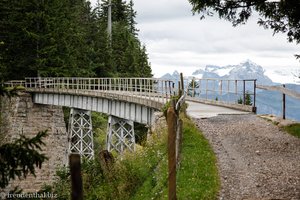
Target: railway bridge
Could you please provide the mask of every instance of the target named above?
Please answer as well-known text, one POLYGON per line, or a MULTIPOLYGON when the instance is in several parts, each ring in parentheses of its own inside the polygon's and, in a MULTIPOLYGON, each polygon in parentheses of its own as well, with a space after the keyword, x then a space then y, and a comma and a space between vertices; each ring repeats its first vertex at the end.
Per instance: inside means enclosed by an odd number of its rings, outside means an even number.
POLYGON ((179 88, 183 89, 187 100, 195 102, 228 107, 240 110, 255 111, 255 102, 256 80, 231 80, 209 79, 185 79, 180 81, 172 80, 166 80, 154 78, 85 78, 71 77, 57 78, 49 77, 39 78, 27 78, 21 81, 10 81, 5 83, 9 87, 19 86, 23 86, 27 92, 32 94, 33 103, 37 104, 63 106, 71 108, 70 113, 68 133, 68 153, 77 153, 84 157, 91 158, 94 156, 93 135, 91 115, 91 111, 104 113, 109 116, 106 142, 106 147, 109 152, 114 150, 121 154, 126 149, 133 152, 135 149, 134 122, 151 126, 154 122, 153 112, 160 111, 165 104, 174 96, 178 95, 179 88), (246 105, 246 95, 252 95, 253 101, 251 105, 246 105), (238 99, 242 100, 238 105, 238 99))

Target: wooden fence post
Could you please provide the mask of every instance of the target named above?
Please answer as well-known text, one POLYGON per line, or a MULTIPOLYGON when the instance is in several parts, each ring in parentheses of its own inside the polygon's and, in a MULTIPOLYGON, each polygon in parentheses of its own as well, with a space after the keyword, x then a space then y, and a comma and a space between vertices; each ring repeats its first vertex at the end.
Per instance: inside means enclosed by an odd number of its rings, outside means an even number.
MULTIPOLYGON (((286 96, 284 92, 282 98, 283 99, 282 106, 282 118, 285 119, 286 119, 286 96)), ((285 84, 281 85, 285 88, 285 84)))
POLYGON ((181 86, 180 84, 181 88, 180 87, 182 94, 180 96, 183 94, 184 94, 184 82, 183 75, 184 74, 180 73, 180 78, 181 86))
POLYGON ((181 158, 180 154, 181 156, 182 140, 183 124, 183 122, 181 118, 180 120, 178 116, 177 123, 176 140, 176 167, 179 167, 180 162, 181 158))
MULTIPOLYGON (((175 111, 174 106, 171 106, 168 110, 167 114, 168 134, 168 168, 169 172, 168 179, 168 190, 169 200, 176 200, 176 134, 177 124, 176 126, 177 120, 177 115, 175 111)), ((175 99, 171 102, 174 104, 175 99)))
POLYGON ((181 96, 183 92, 181 89, 181 83, 182 82, 178 81, 178 96, 181 96))
POLYGON ((83 188, 82 184, 81 167, 81 159, 79 154, 70 154, 69 158, 69 162, 71 177, 71 199, 74 200, 83 200, 83 188))

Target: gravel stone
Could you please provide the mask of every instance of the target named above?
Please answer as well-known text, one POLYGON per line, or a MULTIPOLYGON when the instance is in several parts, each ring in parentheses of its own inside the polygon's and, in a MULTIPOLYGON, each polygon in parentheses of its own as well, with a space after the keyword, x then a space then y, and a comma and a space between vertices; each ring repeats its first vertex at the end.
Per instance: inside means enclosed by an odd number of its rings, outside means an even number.
POLYGON ((273 199, 296 200, 300 200, 300 139, 290 135, 282 131, 276 126, 267 121, 256 116, 248 113, 248 115, 218 115, 220 116, 204 119, 193 119, 198 127, 209 141, 217 157, 221 183, 221 189, 219 195, 219 199, 228 200, 268 200, 273 199))

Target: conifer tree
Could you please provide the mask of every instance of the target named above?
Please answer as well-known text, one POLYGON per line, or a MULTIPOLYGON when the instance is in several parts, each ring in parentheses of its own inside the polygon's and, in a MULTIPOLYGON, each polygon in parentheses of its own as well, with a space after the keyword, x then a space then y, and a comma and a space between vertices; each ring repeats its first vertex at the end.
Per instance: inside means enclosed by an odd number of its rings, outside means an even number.
POLYGON ((35 167, 41 168, 44 161, 48 159, 45 155, 39 152, 45 144, 42 139, 47 136, 47 131, 40 132, 34 137, 30 139, 22 135, 21 137, 12 143, 7 143, 0 146, 0 188, 4 188, 8 185, 10 180, 17 178, 25 177, 29 174, 35 175, 35 167))
POLYGON ((128 5, 128 19, 127 19, 129 27, 130 33, 134 35, 135 36, 137 36, 138 29, 136 27, 137 22, 135 20, 137 13, 134 9, 134 5, 133 0, 130 0, 129 4, 128 5))
POLYGON ((112 0, 112 15, 113 27, 112 45, 108 42, 107 27, 107 0, 100 1, 97 7, 93 10, 88 0, 59 0, 45 1, 35 0, 31 1, 27 0, 22 1, 14 0, 0 0, 0 62, 0 76, 1 80, 22 79, 25 77, 46 76, 76 76, 81 77, 85 76, 90 77, 96 76, 100 77, 115 76, 151 76, 151 69, 145 47, 141 43, 138 38, 135 19, 136 15, 133 6, 133 0, 128 3, 123 0, 112 0))

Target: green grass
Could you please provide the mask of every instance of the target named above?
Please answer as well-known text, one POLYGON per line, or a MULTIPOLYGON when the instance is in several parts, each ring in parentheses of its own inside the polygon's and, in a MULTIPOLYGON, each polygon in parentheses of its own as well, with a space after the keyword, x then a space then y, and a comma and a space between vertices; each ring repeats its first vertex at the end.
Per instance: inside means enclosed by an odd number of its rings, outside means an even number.
POLYGON ((220 187, 220 182, 217 169, 216 162, 216 158, 208 142, 195 126, 191 120, 185 118, 184 121, 183 139, 182 158, 181 164, 177 176, 177 187, 178 199, 217 199, 217 195, 220 187))
MULTIPOLYGON (((204 199, 208 200, 213 199, 217 199, 217 195, 220 188, 220 182, 216 165, 216 158, 208 142, 201 133, 195 126, 191 120, 184 118, 183 137, 182 159, 180 167, 177 171, 177 195, 178 199, 204 199)), ((167 199, 167 194, 168 190, 167 181, 167 155, 165 155, 152 172, 137 191, 133 199, 167 199)))
POLYGON ((284 130, 290 134, 295 136, 299 138, 300 138, 300 123, 295 123, 297 124, 294 124, 287 126, 284 127, 284 130))
POLYGON ((148 154, 146 159, 142 160, 139 167, 144 168, 145 172, 144 181, 140 184, 135 192, 130 199, 136 200, 151 199, 162 199, 166 195, 167 187, 167 180, 168 176, 167 167, 167 151, 166 146, 167 142, 166 133, 165 136, 161 142, 155 141, 162 144, 154 144, 154 149, 152 146, 152 151, 146 153, 148 154))
MULTIPOLYGON (((150 142, 144 147, 139 147, 137 152, 125 154, 122 159, 117 158, 109 178, 103 173, 98 159, 89 163, 83 163, 83 168, 82 172, 84 185, 84 199, 90 200, 101 199, 143 200, 146 199, 168 199, 168 171, 167 148, 167 130, 159 130, 160 134, 154 134, 150 142), (155 135, 161 135, 156 138, 155 135)), ((177 171, 177 193, 178 199, 216 199, 217 194, 220 186, 216 163, 216 159, 208 142, 202 135, 192 122, 188 119, 184 119, 182 159, 180 167, 177 171)), ((60 173, 60 180, 53 185, 52 192, 57 192, 60 199, 69 199, 69 191, 70 185, 69 180, 70 176, 65 176, 65 173, 60 173)))

